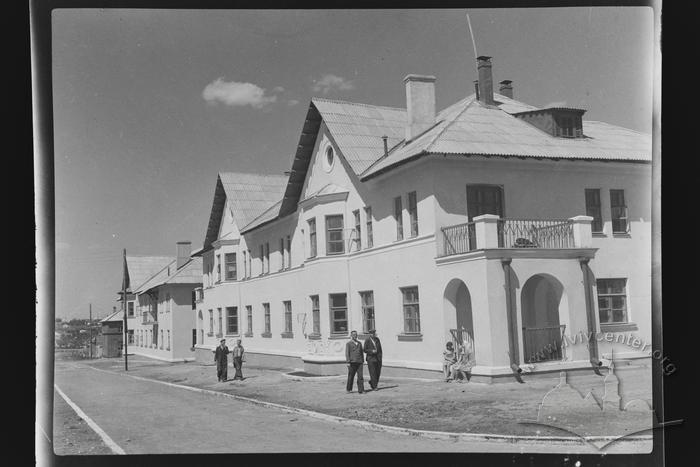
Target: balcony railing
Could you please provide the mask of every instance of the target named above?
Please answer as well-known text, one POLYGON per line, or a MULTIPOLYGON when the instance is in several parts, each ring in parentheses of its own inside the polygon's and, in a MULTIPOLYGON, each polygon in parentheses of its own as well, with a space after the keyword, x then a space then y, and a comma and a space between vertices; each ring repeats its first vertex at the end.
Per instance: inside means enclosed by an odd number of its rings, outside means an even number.
POLYGON ((529 248, 552 249, 587 248, 591 246, 586 238, 590 238, 590 218, 577 217, 569 219, 544 219, 506 218, 502 219, 491 215, 477 216, 474 221, 450 226, 442 227, 438 243, 438 256, 442 257, 466 253, 479 249, 502 248, 529 248))
POLYGON ((504 248, 548 248, 552 249, 561 248, 573 248, 574 244, 573 227, 573 221, 569 219, 554 219, 550 220, 534 219, 501 219, 498 223, 498 229, 499 247, 504 248))
POLYGON ((460 224, 441 228, 443 239, 443 250, 439 256, 446 256, 468 252, 476 249, 476 234, 474 222, 460 224))

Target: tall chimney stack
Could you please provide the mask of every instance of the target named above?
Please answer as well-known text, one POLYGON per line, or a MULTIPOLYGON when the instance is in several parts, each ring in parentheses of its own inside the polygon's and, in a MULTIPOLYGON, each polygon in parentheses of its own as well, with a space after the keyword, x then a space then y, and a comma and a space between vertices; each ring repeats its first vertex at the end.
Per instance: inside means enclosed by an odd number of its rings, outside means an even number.
POLYGON ((488 105, 494 105, 493 92, 493 83, 492 74, 491 57, 487 56, 479 56, 477 59, 478 76, 479 86, 479 101, 488 105))
POLYGON ((177 243, 177 255, 176 268, 179 269, 183 265, 190 259, 191 249, 191 241, 181 241, 177 243))
POLYGON ((512 81, 510 80, 504 80, 499 83, 500 84, 499 93, 502 95, 512 99, 513 97, 513 92, 512 81))
POLYGON ((406 93, 408 123, 405 130, 405 138, 407 142, 410 141, 434 125, 435 121, 436 108, 435 93, 435 84, 436 78, 433 76, 427 76, 411 74, 404 78, 406 93))

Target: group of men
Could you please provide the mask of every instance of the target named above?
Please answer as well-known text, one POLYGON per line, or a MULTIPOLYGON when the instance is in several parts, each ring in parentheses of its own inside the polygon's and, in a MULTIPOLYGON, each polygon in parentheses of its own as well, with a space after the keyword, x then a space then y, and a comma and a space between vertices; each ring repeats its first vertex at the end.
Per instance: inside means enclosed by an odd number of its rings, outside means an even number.
MULTIPOLYGON (((380 340, 376 335, 376 331, 373 329, 369 331, 369 336, 363 343, 358 340, 356 331, 351 331, 351 340, 347 342, 345 354, 348 370, 348 375, 346 389, 348 393, 352 393, 355 376, 357 374, 357 387, 360 394, 365 394, 363 374, 363 364, 365 360, 365 354, 370 377, 370 384, 371 390, 377 390, 382 366, 382 348, 380 340)), ((226 346, 226 339, 221 339, 220 344, 214 351, 214 359, 217 369, 217 377, 219 382, 227 382, 228 353, 233 353, 233 365, 236 371, 233 380, 243 380, 242 369, 244 350, 240 338, 232 351, 226 346)))
POLYGON ((355 375, 357 375, 357 381, 358 393, 365 394, 363 375, 363 364, 365 360, 365 354, 370 377, 370 384, 371 390, 377 390, 382 364, 382 349, 380 340, 376 335, 376 331, 373 329, 369 331, 369 336, 364 342, 364 346, 357 338, 357 332, 353 330, 351 333, 351 340, 347 342, 345 352, 346 362, 348 366, 348 375, 346 388, 347 394, 352 392, 355 375))

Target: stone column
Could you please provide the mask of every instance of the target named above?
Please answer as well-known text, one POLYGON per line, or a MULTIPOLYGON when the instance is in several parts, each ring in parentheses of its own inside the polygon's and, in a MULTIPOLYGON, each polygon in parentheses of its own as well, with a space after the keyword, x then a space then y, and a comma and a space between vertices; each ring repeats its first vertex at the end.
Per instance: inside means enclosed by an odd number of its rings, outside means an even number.
POLYGON ((485 214, 472 218, 475 224, 476 244, 477 249, 481 249, 498 248, 498 226, 499 216, 490 214, 485 214))
POLYGON ((570 218, 573 223, 573 232, 574 248, 592 248, 592 230, 591 226, 593 219, 593 217, 581 215, 570 218))

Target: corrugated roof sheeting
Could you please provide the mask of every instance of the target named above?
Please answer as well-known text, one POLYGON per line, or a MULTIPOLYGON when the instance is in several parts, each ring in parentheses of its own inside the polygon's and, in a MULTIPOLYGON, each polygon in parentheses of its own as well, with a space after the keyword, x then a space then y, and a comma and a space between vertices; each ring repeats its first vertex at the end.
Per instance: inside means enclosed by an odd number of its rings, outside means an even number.
POLYGON ((167 265, 159 270, 154 274, 146 281, 133 291, 138 294, 143 293, 158 285, 168 278, 172 271, 173 273, 176 266, 176 260, 172 259, 167 265))
POLYGON ((219 173, 227 198, 231 206, 234 219, 239 227, 245 226, 275 203, 281 199, 287 184, 287 175, 269 175, 242 173, 219 173))
POLYGON ((282 204, 282 200, 281 199, 241 229, 241 233, 245 233, 261 225, 278 217, 280 208, 282 204))

